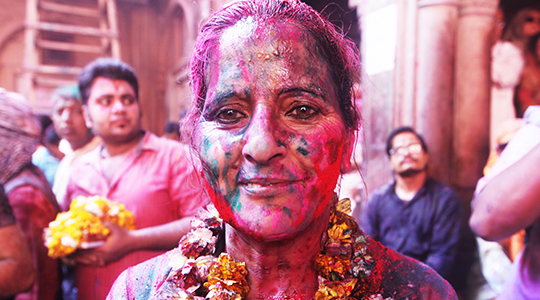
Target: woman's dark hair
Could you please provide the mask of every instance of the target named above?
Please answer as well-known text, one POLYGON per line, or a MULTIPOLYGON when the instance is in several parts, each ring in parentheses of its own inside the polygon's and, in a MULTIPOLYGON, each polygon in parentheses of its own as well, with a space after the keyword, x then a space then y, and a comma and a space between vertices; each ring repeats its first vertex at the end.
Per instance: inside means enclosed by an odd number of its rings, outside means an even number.
POLYGON ((392 149, 392 145, 394 137, 399 134, 405 132, 409 132, 415 135, 419 140, 421 144, 422 148, 425 153, 429 153, 428 152, 427 146, 422 136, 415 131, 412 127, 406 126, 402 126, 393 130, 389 135, 387 139, 386 146, 386 152, 390 157, 390 150, 392 149))
POLYGON ((540 63, 540 59, 537 54, 538 42, 540 39, 540 33, 537 34, 531 37, 527 45, 527 50, 531 52, 529 53, 532 54, 534 58, 537 63, 540 63))
POLYGON ((100 77, 116 80, 123 80, 129 83, 133 89, 137 100, 139 96, 138 85, 138 81, 135 72, 131 66, 120 60, 113 58, 98 58, 84 67, 78 77, 78 84, 82 99, 82 103, 86 105, 90 94, 90 90, 95 78, 100 77))
POLYGON ((187 134, 191 134, 197 118, 201 114, 206 98, 207 89, 206 74, 209 60, 212 52, 217 51, 218 42, 224 31, 241 20, 252 16, 257 21, 292 21, 308 33, 314 42, 313 46, 327 62, 331 70, 332 79, 336 87, 339 105, 347 130, 356 130, 359 125, 359 115, 355 108, 353 89, 353 84, 359 80, 359 71, 360 65, 357 48, 353 42, 344 36, 343 32, 337 30, 334 25, 324 18, 310 6, 297 0, 245 0, 232 3, 211 16, 198 35, 190 65, 190 75, 194 98, 185 130, 187 134))

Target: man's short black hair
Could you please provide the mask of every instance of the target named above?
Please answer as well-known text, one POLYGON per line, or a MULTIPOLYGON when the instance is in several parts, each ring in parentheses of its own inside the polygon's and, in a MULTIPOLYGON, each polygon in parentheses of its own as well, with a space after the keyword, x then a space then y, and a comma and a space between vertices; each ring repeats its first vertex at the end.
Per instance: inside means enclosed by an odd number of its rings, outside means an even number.
POLYGON ((84 67, 84 68, 78 77, 78 84, 82 99, 82 103, 86 105, 90 94, 90 90, 95 78, 102 77, 114 80, 123 80, 129 83, 133 89, 137 100, 139 99, 139 87, 137 77, 133 68, 124 62, 114 58, 98 58, 84 67))
POLYGON ((35 116, 41 125, 41 136, 43 137, 48 126, 52 124, 53 122, 51 118, 47 115, 43 114, 39 114, 35 116))
POLYGON ((56 88, 54 91, 51 97, 52 103, 55 104, 58 100, 65 99, 71 99, 76 101, 82 103, 81 95, 80 94, 79 87, 76 85, 67 85, 69 86, 64 86, 56 88))
POLYGON ((427 146, 422 136, 415 131, 412 127, 408 126, 400 126, 392 131, 389 135, 387 139, 386 148, 386 152, 390 157, 390 150, 392 149, 392 145, 394 137, 399 134, 405 132, 409 132, 413 134, 418 138, 425 153, 429 153, 428 152, 427 146))
POLYGON ((44 136, 44 141, 52 145, 58 146, 59 144, 61 139, 55 129, 54 125, 52 124, 46 128, 44 136))
POLYGON ((179 133, 179 126, 178 122, 168 121, 165 126, 164 128, 164 132, 167 133, 179 133))

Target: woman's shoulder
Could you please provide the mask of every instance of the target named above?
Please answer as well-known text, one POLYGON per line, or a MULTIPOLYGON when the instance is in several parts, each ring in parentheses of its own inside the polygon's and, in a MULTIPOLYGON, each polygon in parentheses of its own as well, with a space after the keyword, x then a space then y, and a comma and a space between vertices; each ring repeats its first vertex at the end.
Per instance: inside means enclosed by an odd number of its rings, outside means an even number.
POLYGON ((368 243, 368 248, 374 259, 375 267, 372 273, 369 277, 373 284, 379 285, 383 299, 389 298, 394 299, 457 299, 455 292, 449 283, 442 278, 439 274, 430 267, 414 259, 410 258, 391 249, 385 247, 373 239, 369 238, 368 243))
POLYGON ((122 272, 120 276, 116 280, 106 299, 109 300, 145 300, 150 299, 153 294, 163 285, 172 269, 170 265, 170 256, 177 248, 129 268, 122 272))

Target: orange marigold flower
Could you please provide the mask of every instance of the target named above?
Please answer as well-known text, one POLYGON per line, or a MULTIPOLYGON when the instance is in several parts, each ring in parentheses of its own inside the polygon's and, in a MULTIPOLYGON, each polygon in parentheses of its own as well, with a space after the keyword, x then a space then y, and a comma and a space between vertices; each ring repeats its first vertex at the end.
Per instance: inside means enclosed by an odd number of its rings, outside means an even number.
POLYGON ((203 285, 209 289, 209 294, 216 294, 216 299, 221 299, 218 297, 222 297, 221 293, 216 293, 216 290, 220 290, 224 289, 234 293, 243 298, 248 293, 249 289, 246 278, 247 274, 247 270, 244 262, 236 262, 228 253, 221 253, 219 257, 215 259, 213 263, 210 267, 210 272, 208 276, 208 281, 203 285))

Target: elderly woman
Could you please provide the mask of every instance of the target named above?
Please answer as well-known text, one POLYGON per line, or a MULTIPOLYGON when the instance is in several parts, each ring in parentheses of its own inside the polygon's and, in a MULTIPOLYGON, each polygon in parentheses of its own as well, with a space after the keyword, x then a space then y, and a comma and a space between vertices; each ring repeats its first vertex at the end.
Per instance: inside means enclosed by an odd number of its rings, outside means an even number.
POLYGON ((355 222, 343 212, 343 202, 338 202, 334 190, 340 173, 348 170, 359 118, 352 104, 352 90, 359 66, 355 47, 327 21, 307 5, 295 0, 246 1, 233 2, 211 17, 198 36, 191 64, 191 76, 195 99, 191 113, 192 143, 203 165, 203 183, 215 207, 199 215, 199 220, 192 223, 194 229, 181 240, 178 249, 127 270, 118 278, 109 295, 109 299, 404 299, 452 299, 456 297, 451 287, 429 267, 386 248, 362 233, 355 222))
POLYGON ((59 208, 51 188, 42 172, 31 162, 32 154, 38 146, 41 127, 34 114, 27 100, 21 95, 0 89, 0 184, 3 184, 18 225, 22 230, 28 243, 37 275, 32 289, 25 293, 17 295, 14 299, 45 300, 52 300, 56 298, 59 287, 58 261, 48 257, 46 248, 43 241, 43 230, 55 218, 59 208))

